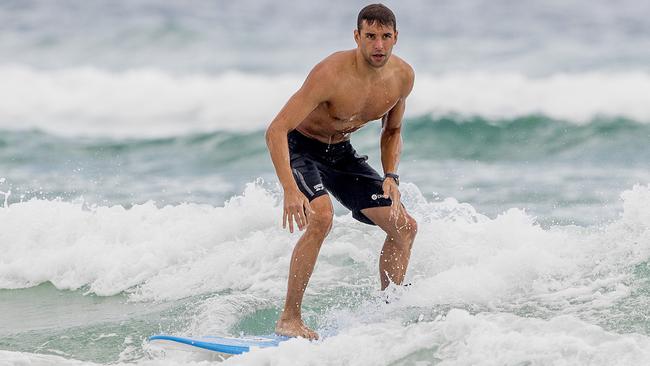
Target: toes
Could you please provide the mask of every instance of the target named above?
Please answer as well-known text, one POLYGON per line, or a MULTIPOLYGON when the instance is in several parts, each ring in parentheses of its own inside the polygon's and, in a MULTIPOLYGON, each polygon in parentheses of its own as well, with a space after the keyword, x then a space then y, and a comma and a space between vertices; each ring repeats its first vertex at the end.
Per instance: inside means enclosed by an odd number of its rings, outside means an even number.
POLYGON ((302 322, 297 322, 290 324, 277 324, 275 330, 276 334, 283 335, 291 337, 300 337, 311 340, 317 340, 319 337, 317 333, 309 328, 302 322))
POLYGON ((304 333, 303 337, 312 340, 316 340, 319 338, 318 333, 317 333, 309 328, 307 327, 303 324, 302 329, 304 333))

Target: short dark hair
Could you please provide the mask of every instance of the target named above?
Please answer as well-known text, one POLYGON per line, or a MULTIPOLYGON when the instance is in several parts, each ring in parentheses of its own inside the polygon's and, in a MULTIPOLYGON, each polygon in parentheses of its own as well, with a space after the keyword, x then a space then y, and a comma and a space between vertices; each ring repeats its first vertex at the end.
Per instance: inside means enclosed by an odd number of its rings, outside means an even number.
POLYGON ((394 14, 389 8, 382 4, 372 4, 366 6, 359 12, 357 20, 357 28, 360 32, 363 20, 365 20, 370 26, 376 22, 384 26, 392 26, 396 32, 396 19, 394 14))

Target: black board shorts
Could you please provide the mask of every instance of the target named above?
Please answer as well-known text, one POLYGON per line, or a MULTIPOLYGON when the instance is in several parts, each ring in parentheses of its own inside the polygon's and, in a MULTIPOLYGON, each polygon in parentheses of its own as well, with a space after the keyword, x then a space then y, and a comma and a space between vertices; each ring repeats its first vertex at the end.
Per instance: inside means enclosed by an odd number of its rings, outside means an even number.
POLYGON ((366 224, 375 225, 372 221, 361 212, 362 209, 374 207, 390 206, 392 202, 389 198, 377 197, 383 194, 383 177, 367 163, 368 156, 359 156, 348 140, 330 145, 306 136, 294 129, 288 135, 290 162, 294 178, 301 192, 311 201, 317 197, 330 193, 344 206, 351 211, 354 218, 366 224))

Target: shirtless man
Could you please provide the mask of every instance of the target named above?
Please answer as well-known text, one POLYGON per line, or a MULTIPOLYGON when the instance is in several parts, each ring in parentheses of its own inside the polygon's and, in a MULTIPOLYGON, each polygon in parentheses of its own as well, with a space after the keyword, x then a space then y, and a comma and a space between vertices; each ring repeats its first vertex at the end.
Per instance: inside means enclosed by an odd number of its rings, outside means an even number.
POLYGON ((334 53, 315 66, 301 87, 288 101, 267 129, 266 140, 275 169, 284 192, 283 227, 294 233, 294 220, 299 230, 306 230, 295 246, 291 259, 286 302, 275 329, 276 334, 317 339, 318 334, 306 326, 301 317, 301 303, 321 246, 332 225, 333 208, 329 192, 352 212, 355 219, 368 224, 380 226, 387 234, 380 256, 379 271, 382 291, 391 283, 401 284, 404 278, 417 228, 416 222, 406 211, 400 201, 399 178, 396 174, 401 150, 401 126, 406 99, 413 87, 414 71, 406 62, 390 53, 397 40, 396 20, 391 10, 380 4, 366 6, 359 14, 354 37, 357 49, 334 53), (358 155, 349 142, 349 135, 370 121, 382 119, 381 148, 381 160, 384 173, 383 177, 367 164, 367 156, 358 155))

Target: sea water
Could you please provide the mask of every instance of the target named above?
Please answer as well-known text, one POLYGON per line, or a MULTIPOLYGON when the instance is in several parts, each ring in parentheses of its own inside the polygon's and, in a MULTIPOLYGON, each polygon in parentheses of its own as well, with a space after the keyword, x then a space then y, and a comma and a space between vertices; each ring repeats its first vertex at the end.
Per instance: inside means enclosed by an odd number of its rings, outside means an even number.
MULTIPOLYGON (((313 65, 335 50, 356 47, 351 36, 362 2, 220 1, 173 2, 148 1, 0 1, 0 364, 140 364, 207 363, 191 357, 175 358, 151 347, 146 340, 153 334, 241 336, 271 334, 284 300, 289 260, 299 234, 281 229, 282 195, 264 142, 264 130, 313 65)), ((384 235, 378 228, 357 222, 337 203, 332 231, 324 243, 303 303, 304 320, 324 337, 319 343, 297 339, 226 360, 229 365, 638 365, 650 363, 650 89, 648 4, 641 1, 484 1, 386 2, 397 14, 399 33, 395 53, 410 62, 416 71, 416 85, 408 101, 402 130, 403 149, 399 171, 403 203, 420 224, 406 279, 412 286, 379 292, 378 259, 384 235)), ((352 143, 381 172, 378 121, 353 134, 352 143)))

